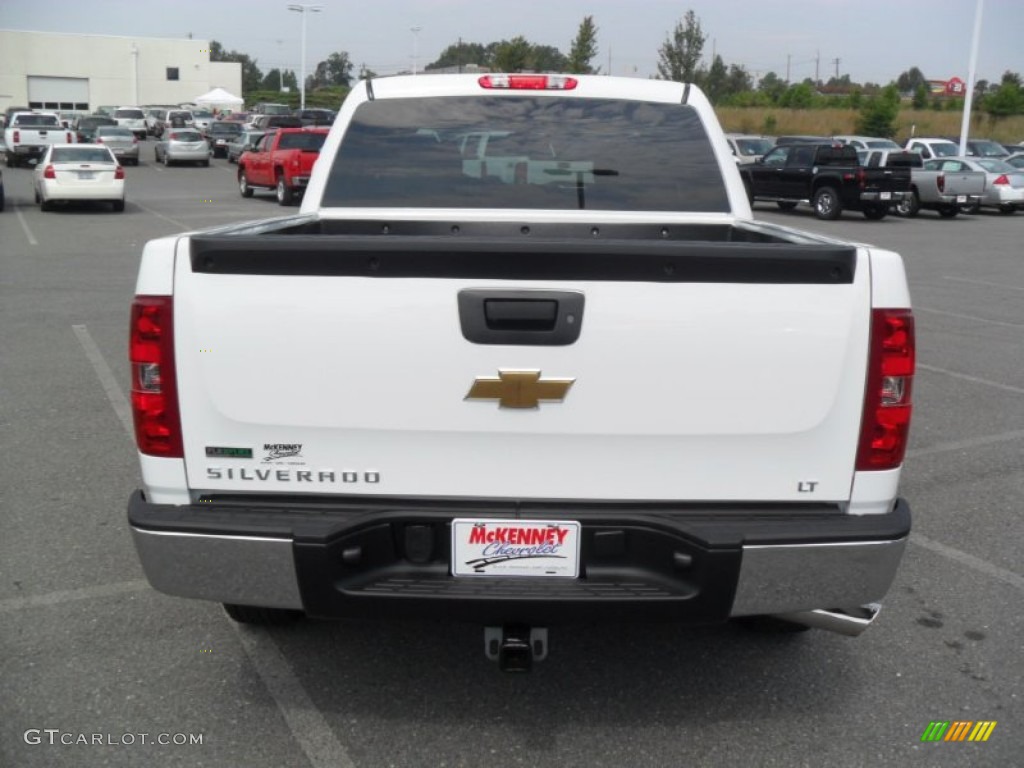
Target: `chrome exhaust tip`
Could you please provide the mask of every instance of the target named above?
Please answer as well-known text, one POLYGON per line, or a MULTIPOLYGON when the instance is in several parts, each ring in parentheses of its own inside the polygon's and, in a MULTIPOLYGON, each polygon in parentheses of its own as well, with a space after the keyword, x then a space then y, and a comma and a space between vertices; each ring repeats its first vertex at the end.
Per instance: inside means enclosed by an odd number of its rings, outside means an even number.
POLYGON ((840 634, 853 637, 860 635, 868 628, 879 614, 881 606, 878 602, 856 607, 857 608, 833 609, 821 609, 809 611, 784 614, 775 614, 776 618, 814 628, 827 630, 840 634))

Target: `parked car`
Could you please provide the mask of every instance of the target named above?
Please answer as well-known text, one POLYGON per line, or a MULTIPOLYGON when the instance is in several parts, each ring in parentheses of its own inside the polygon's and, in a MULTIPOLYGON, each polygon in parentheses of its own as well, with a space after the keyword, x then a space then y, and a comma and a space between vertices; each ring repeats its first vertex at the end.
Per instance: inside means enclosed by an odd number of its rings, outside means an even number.
POLYGON ((214 121, 204 132, 204 136, 210 145, 211 152, 214 157, 227 155, 229 142, 242 134, 242 127, 240 123, 232 122, 214 121))
POLYGON ((903 150, 875 149, 857 152, 863 154, 862 165, 869 168, 905 166, 911 169, 911 192, 893 206, 895 212, 902 217, 913 218, 923 209, 936 210, 941 218, 953 218, 964 208, 980 202, 985 186, 985 173, 968 171, 926 170, 920 153, 903 150))
POLYGON ((117 120, 109 116, 93 114, 81 117, 77 121, 72 127, 76 134, 78 143, 93 143, 97 129, 101 126, 118 126, 117 120))
POLYGON ((1024 171, 1000 159, 977 157, 957 157, 936 159, 925 163, 925 168, 931 170, 959 171, 964 170, 984 171, 986 175, 985 190, 980 203, 964 207, 965 212, 974 213, 983 207, 994 208, 1004 214, 1011 214, 1018 210, 1024 210, 1024 171))
POLYGON ((143 110, 137 107, 121 107, 114 112, 113 116, 120 126, 130 129, 137 138, 144 139, 147 137, 148 130, 143 110))
POLYGON ((229 163, 237 163, 239 158, 243 153, 254 149, 265 134, 265 132, 259 131, 244 131, 228 144, 226 156, 229 163))
POLYGON ((899 144, 890 139, 873 137, 844 135, 831 137, 837 142, 854 146, 857 150, 870 150, 874 149, 885 150, 901 150, 902 148, 899 144))
POLYGON ((282 206, 292 205, 303 193, 308 185, 312 170, 329 132, 327 127, 320 128, 282 129, 268 133, 253 150, 243 154, 238 161, 238 178, 240 194, 244 197, 252 197, 255 188, 269 188, 275 190, 278 202, 282 206))
POLYGON ((941 138, 911 138, 907 142, 904 148, 909 151, 920 153, 924 160, 930 160, 935 158, 948 157, 956 157, 959 153, 959 149, 958 145, 947 139, 941 138))
POLYGON ((138 138, 130 129, 120 126, 98 126, 95 132, 94 143, 102 144, 110 148, 118 160, 123 164, 130 164, 135 166, 139 165, 139 147, 138 138))
POLYGON ((1024 150, 1012 155, 1004 159, 1006 160, 1004 161, 1016 168, 1024 170, 1024 150))
POLYGON ((755 162, 774 147, 773 140, 760 136, 737 134, 726 134, 727 142, 738 164, 747 164, 755 162))
POLYGON ((256 115, 289 115, 293 112, 290 107, 284 104, 261 102, 253 105, 249 111, 256 115))
POLYGON ((224 122, 230 122, 244 124, 250 121, 250 113, 246 112, 233 112, 226 115, 223 115, 221 119, 224 122))
POLYGON ((205 132, 216 119, 212 112, 202 109, 192 110, 194 127, 201 132, 205 132))
POLYGON ((158 108, 147 109, 145 118, 148 135, 155 135, 157 124, 166 116, 166 109, 158 108))
MULTIPOLYGON (((968 139, 965 144, 966 148, 966 155, 972 157, 983 157, 1003 159, 1007 157, 1011 154, 1003 145, 994 141, 983 139, 968 139)), ((959 153, 959 139, 951 136, 949 140, 958 145, 958 155, 959 153)))
POLYGON ((111 202, 114 211, 123 211, 125 204, 125 172, 109 147, 95 144, 74 144, 70 145, 53 145, 48 148, 33 172, 33 180, 35 199, 43 211, 52 210, 54 202, 81 201, 89 200, 111 202))
POLYGON ((189 110, 173 109, 169 109, 162 120, 157 123, 155 136, 162 137, 168 129, 194 128, 194 118, 193 113, 189 110))
POLYGON ((298 118, 291 115, 263 114, 265 115, 257 115, 251 124, 253 130, 257 130, 266 131, 272 128, 299 128, 303 127, 302 121, 298 118))
POLYGON ((329 126, 333 124, 336 114, 333 110, 316 108, 309 109, 298 109, 293 112, 294 116, 299 118, 303 126, 329 126))
POLYGON ((167 167, 177 162, 193 162, 208 166, 210 162, 210 145, 196 129, 172 129, 168 128, 166 133, 155 146, 155 156, 156 162, 163 162, 167 167))

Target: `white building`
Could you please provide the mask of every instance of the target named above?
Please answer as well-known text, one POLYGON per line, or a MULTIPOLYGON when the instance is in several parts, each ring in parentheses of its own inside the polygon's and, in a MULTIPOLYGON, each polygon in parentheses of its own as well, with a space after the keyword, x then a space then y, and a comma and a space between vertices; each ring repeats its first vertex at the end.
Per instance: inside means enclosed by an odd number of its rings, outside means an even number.
POLYGON ((175 104, 189 102, 217 86, 241 96, 241 64, 232 62, 210 62, 209 40, 109 36, 35 32, 0 29, 0 113, 11 106, 67 111, 93 111, 100 105, 175 104))

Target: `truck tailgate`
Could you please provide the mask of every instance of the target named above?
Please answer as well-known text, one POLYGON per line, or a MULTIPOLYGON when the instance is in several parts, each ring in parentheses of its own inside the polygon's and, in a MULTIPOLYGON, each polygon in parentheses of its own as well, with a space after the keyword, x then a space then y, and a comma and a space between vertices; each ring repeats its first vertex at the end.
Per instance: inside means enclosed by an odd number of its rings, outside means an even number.
POLYGON ((370 256, 324 245, 319 258, 297 241, 292 259, 281 252, 250 259, 243 244, 229 253, 198 255, 185 238, 179 244, 174 293, 176 361, 188 483, 195 492, 322 493, 511 498, 559 499, 844 501, 850 498, 865 382, 870 306, 869 271, 864 250, 848 249, 848 274, 834 264, 808 273, 768 246, 735 268, 706 267, 725 259, 684 255, 657 265, 664 279, 646 279, 636 271, 638 245, 595 252, 602 266, 573 279, 565 269, 543 267, 564 256, 556 246, 470 262, 443 244, 433 255, 411 246, 400 270, 385 267, 401 250, 370 256), (570 344, 480 343, 465 338, 459 292, 483 291, 485 295, 538 290, 582 296, 577 339, 570 344), (563 382, 561 392, 530 407, 502 407, 504 371, 563 382), (483 399, 466 399, 475 383, 483 381, 483 399), (500 261, 510 265, 496 272, 485 266, 500 261))

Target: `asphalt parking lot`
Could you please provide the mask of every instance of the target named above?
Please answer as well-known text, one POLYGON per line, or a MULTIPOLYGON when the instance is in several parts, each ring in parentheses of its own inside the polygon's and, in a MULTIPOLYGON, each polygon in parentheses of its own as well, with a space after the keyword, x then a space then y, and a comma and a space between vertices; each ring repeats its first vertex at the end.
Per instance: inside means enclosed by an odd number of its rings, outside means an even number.
POLYGON ((856 640, 818 631, 778 636, 751 634, 737 627, 583 626, 552 629, 550 658, 528 676, 506 676, 484 658, 479 628, 434 623, 311 622, 268 630, 234 626, 216 604, 176 599, 152 591, 143 578, 127 529, 124 504, 139 480, 125 399, 127 320, 141 249, 148 238, 283 213, 270 191, 244 200, 236 189, 234 167, 217 158, 209 168, 156 166, 149 141, 139 167, 127 167, 127 210, 82 206, 43 213, 33 203, 30 169, 3 169, 8 208, 0 215, 0 444, 7 459, 0 467, 0 766, 359 766, 733 766, 1021 766, 1024 747, 1024 215, 985 214, 948 220, 926 211, 917 219, 869 222, 857 213, 820 223, 806 210, 786 214, 759 204, 757 217, 897 250, 906 260, 919 329, 914 428, 901 491, 914 510, 914 533, 880 619, 856 640), (931 721, 996 721, 985 743, 921 742, 931 721))

